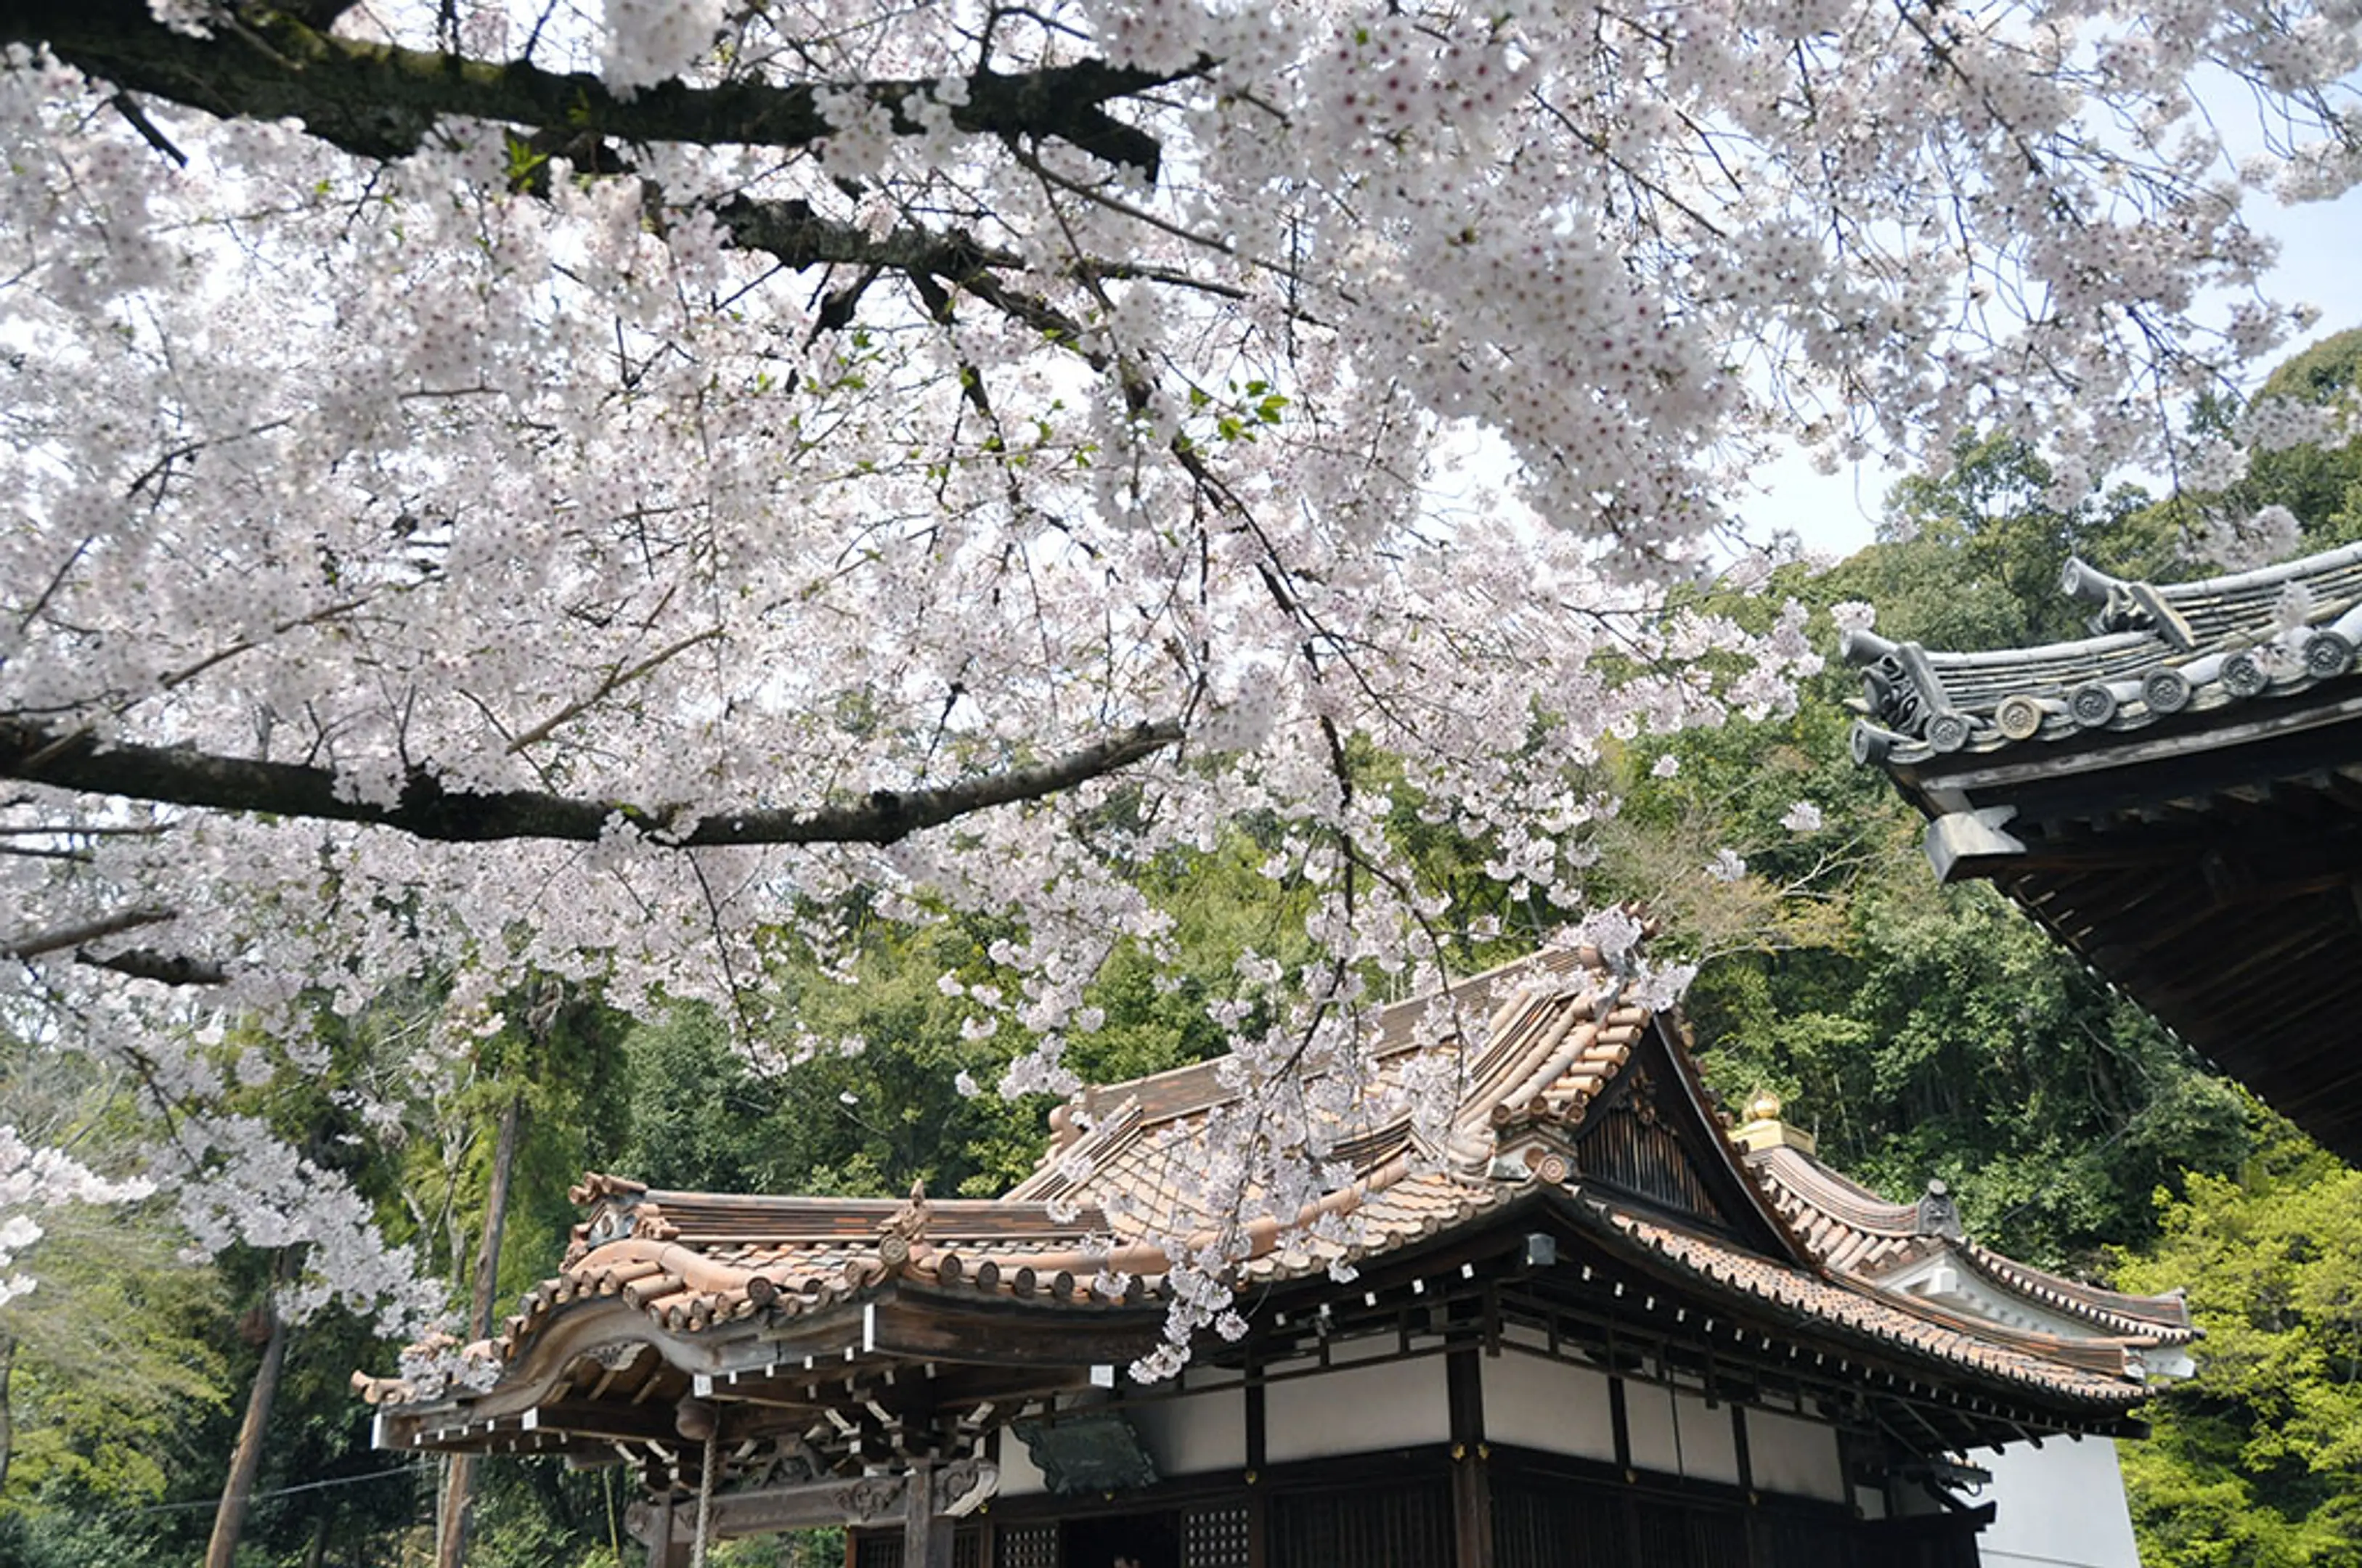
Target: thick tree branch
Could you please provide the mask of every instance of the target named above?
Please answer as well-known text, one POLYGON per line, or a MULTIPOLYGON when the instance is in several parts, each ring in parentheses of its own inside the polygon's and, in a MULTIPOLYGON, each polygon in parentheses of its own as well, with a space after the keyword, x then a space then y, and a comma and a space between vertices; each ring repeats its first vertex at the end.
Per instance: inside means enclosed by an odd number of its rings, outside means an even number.
MULTIPOLYGON (((824 263, 856 265, 901 272, 916 279, 936 279, 963 290, 1054 343, 1076 348, 1083 338, 1083 325, 1039 295, 1007 284, 994 270, 1021 268, 1023 259, 1014 253, 985 248, 963 231, 940 236, 917 227, 900 227, 876 237, 855 226, 820 216, 803 200, 756 201, 741 198, 716 209, 715 215, 738 248, 767 253, 789 267, 800 269, 824 263)), ((1095 369, 1106 369, 1106 355, 1091 350, 1081 357, 1095 369)), ((1095 276, 1117 276, 1116 268, 1089 262, 1087 269, 1095 276)))
POLYGON ((331 769, 208 754, 188 748, 104 745, 87 734, 0 717, 0 777, 63 789, 181 806, 386 826, 421 839, 458 843, 534 838, 577 842, 596 842, 618 819, 668 846, 895 843, 913 833, 996 806, 1039 800, 1121 769, 1178 742, 1183 732, 1175 721, 1144 723, 1052 760, 922 790, 874 792, 865 800, 803 810, 762 810, 684 817, 681 808, 577 799, 544 792, 447 790, 430 768, 412 768, 397 799, 390 803, 354 798, 331 769))
POLYGON ((0 940, 0 957, 23 961, 70 950, 73 962, 171 985, 214 985, 226 982, 226 969, 212 961, 144 948, 131 948, 110 954, 94 953, 88 944, 125 932, 173 920, 178 911, 154 906, 140 906, 90 920, 0 940))
POLYGON ((170 954, 145 948, 133 948, 104 955, 78 948, 73 955, 77 963, 167 985, 220 985, 228 982, 227 971, 218 963, 184 955, 170 954))
MULTIPOLYGON (((124 90, 177 103, 225 118, 301 120, 313 135, 360 156, 392 159, 415 150, 438 116, 456 116, 637 142, 801 148, 831 134, 815 99, 822 84, 742 82, 694 87, 674 80, 620 98, 593 74, 548 72, 522 61, 499 62, 337 37, 308 24, 294 7, 235 6, 236 21, 202 39, 173 31, 154 20, 145 0, 14 0, 0 8, 0 44, 45 45, 62 61, 124 90)), ((1086 61, 1020 73, 979 72, 967 82, 968 102, 947 109, 954 127, 977 137, 1064 140, 1110 164, 1131 166, 1154 178, 1162 153, 1156 138, 1111 116, 1104 105, 1171 83, 1177 75, 1086 61)), ((933 83, 914 80, 854 83, 890 113, 899 134, 917 135, 924 128, 909 107, 928 94, 933 83)))
POLYGON ((0 958, 27 959, 72 948, 127 931, 175 919, 175 911, 149 906, 143 906, 64 926, 52 927, 19 937, 0 939, 0 958))

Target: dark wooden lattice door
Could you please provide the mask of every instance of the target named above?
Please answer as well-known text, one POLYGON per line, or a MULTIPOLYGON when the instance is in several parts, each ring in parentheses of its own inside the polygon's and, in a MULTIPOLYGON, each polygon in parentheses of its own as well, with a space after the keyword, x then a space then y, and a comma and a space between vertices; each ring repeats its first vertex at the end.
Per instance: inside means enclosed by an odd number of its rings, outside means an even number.
POLYGON ((1422 1481, 1374 1487, 1275 1496, 1269 1509, 1271 1568, 1451 1568, 1453 1556, 1451 1511, 1448 1483, 1440 1476, 1431 1482, 1422 1481))

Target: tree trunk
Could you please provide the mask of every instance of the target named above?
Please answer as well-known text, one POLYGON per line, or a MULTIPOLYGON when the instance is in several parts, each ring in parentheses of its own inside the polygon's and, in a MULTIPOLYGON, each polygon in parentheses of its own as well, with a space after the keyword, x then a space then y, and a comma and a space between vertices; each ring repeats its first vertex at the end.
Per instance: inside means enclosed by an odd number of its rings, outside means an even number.
POLYGON ((327 1548, 337 1506, 332 1503, 324 1505, 320 1513, 315 1517, 314 1533, 304 1559, 304 1568, 325 1568, 327 1548))
MULTIPOLYGON (((484 1223, 474 1265, 470 1320, 471 1338, 490 1338, 493 1319, 498 1263, 513 1166, 524 1119, 524 1098, 521 1091, 512 1096, 502 1111, 493 1154, 484 1223)), ((474 1455, 454 1454, 448 1460, 437 1525, 436 1568, 460 1568, 465 1552, 472 1490, 474 1455)))
POLYGON ((268 1326, 261 1364, 255 1376, 204 1560, 205 1568, 232 1568, 260 1459, 263 1437, 270 1419, 285 1356, 289 1329, 275 1307, 275 1291, 289 1275, 292 1254, 281 1251, 259 1309, 268 1326))
POLYGON ((13 1415, 11 1408, 11 1389, 14 1353, 17 1343, 13 1336, 0 1335, 0 1492, 4 1492, 13 1451, 13 1415))

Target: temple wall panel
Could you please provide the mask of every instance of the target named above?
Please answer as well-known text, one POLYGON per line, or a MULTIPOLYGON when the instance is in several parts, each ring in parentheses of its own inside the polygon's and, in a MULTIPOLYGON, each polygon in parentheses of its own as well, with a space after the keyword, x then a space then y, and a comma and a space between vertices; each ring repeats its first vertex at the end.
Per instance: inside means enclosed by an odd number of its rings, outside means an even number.
POLYGON ((1509 1354, 1485 1358, 1481 1362, 1485 1436, 1489 1441, 1520 1445, 1552 1453, 1611 1462, 1617 1457, 1608 1377, 1597 1372, 1529 1355, 1509 1354))
POLYGON ((1624 1386, 1630 1465, 1639 1469, 1723 1484, 1737 1484, 1740 1478, 1735 1435, 1727 1406, 1709 1406, 1702 1395, 1659 1385, 1627 1381, 1624 1386))
POLYGON ((1673 1401, 1681 1458, 1681 1472, 1686 1478, 1735 1485, 1742 1480, 1731 1408, 1725 1404, 1709 1404, 1703 1396, 1676 1389, 1673 1401))
POLYGON ((1746 1411, 1749 1452, 1753 1483, 1759 1492, 1787 1494, 1842 1503, 1851 1500, 1835 1430, 1818 1423, 1762 1409, 1750 1408, 1746 1411))
POLYGON ((1236 1386, 1169 1399, 1146 1401, 1124 1407, 1124 1412, 1163 1476, 1179 1476, 1244 1468, 1247 1461, 1245 1397, 1236 1386))
POLYGON ((1988 1568, 2138 1568, 2139 1560, 2114 1443, 2105 1439, 2053 1439, 2037 1451, 2029 1443, 2014 1443, 1996 1455, 1980 1455, 1977 1461, 1993 1478, 1986 1496, 1996 1507, 1996 1518, 1980 1541, 1981 1562, 1988 1568))
POLYGON ((1272 1463, 1447 1441, 1450 1434, 1445 1365, 1440 1356, 1352 1368, 1271 1383, 1265 1392, 1265 1459, 1272 1463))
POLYGON ((998 1495, 1003 1496, 1021 1496, 1043 1494, 1047 1490, 1043 1474, 1033 1463, 1024 1443, 1005 1426, 994 1431, 995 1457, 999 1468, 998 1495))
POLYGON ((1681 1474, 1680 1452, 1672 1389, 1659 1385, 1627 1381, 1623 1385, 1630 1464, 1637 1468, 1670 1475, 1681 1474))

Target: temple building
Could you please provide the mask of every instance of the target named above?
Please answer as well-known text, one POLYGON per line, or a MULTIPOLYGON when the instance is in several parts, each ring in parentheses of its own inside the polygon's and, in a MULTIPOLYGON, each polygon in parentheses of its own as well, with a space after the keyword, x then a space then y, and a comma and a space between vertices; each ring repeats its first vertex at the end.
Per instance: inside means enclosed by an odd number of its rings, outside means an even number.
POLYGON ((2196 1049, 2345 1159, 2362 1162, 2362 1055, 2353 1048, 2362 999, 2362 545, 2264 569, 2168 587, 2117 580, 2077 560, 2067 564, 2062 591, 2094 604, 2091 638, 2022 649, 1952 654, 1850 632, 1840 651, 1863 670, 1867 696, 1852 741, 1858 760, 1882 767, 1927 819, 1926 853, 1944 879, 1990 878, 2069 948, 2196 1049))
POLYGON ((1407 1114, 1400 1093, 1426 998, 1385 1012, 1374 1083, 1336 1115, 1332 1187, 1296 1215, 1229 1231, 1239 1262, 1220 1284, 1238 1337, 1203 1331, 1179 1375, 1143 1384, 1129 1369, 1161 1342, 1177 1278, 1161 1237, 1201 1246, 1237 1223, 1201 1194, 1209 1114, 1238 1102, 1220 1061, 1085 1091, 1061 1110, 1036 1174, 998 1200, 891 1200, 679 1193, 593 1176, 575 1194, 587 1211, 557 1275, 531 1291, 498 1339, 403 1378, 356 1378, 390 1451, 544 1453, 627 1468, 643 1491, 629 1518, 659 1568, 696 1561, 705 1541, 817 1524, 850 1524, 849 1568, 1963 1568, 1982 1561, 2133 1562, 2109 1438, 2132 1433, 2150 1380, 2180 1374, 2192 1331, 2180 1298, 2123 1297, 2011 1261, 1969 1239, 1941 1186, 1893 1203, 1832 1172, 1767 1096, 1733 1126, 1700 1082, 1680 1020, 1642 1010, 1593 954, 1554 951, 1455 986, 1457 1108, 1447 1126, 1407 1114))

